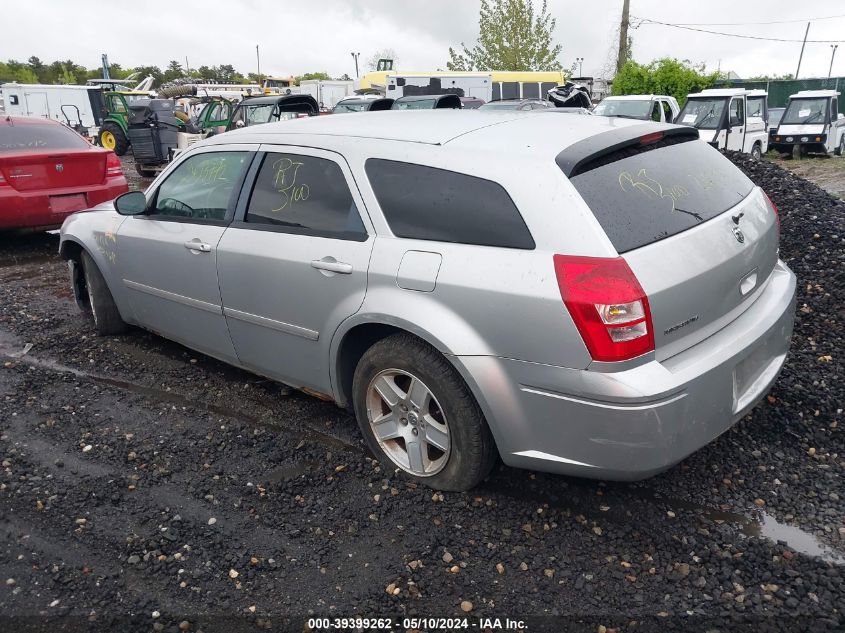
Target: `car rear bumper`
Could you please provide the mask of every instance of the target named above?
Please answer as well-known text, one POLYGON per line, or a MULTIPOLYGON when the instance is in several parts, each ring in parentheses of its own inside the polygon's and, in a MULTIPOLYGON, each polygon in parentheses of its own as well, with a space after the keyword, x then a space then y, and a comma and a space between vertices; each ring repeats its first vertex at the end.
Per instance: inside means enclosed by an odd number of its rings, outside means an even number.
POLYGON ((458 357, 465 376, 475 390, 493 432, 501 456, 507 465, 602 479, 637 480, 663 471, 725 432, 759 402, 776 379, 788 351, 794 319, 796 276, 779 260, 764 291, 746 311, 725 328, 696 345, 662 362, 652 361, 632 369, 611 373, 571 369, 492 357, 458 357))
POLYGON ((101 185, 44 191, 20 192, 10 187, 0 188, 0 230, 10 229, 60 226, 66 217, 78 211, 84 210, 115 198, 128 190, 128 185, 124 176, 107 179, 105 184, 101 185))

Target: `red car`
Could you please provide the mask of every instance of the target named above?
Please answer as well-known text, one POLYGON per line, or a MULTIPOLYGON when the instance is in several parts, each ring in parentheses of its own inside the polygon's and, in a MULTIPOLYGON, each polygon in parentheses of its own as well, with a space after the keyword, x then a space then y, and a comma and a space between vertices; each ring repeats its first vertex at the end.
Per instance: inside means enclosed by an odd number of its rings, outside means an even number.
POLYGON ((58 122, 42 118, 10 116, 1 116, 0 121, 0 229, 48 227, 60 226, 68 215, 112 199, 129 190, 118 157, 111 151, 93 146, 74 131, 58 122))

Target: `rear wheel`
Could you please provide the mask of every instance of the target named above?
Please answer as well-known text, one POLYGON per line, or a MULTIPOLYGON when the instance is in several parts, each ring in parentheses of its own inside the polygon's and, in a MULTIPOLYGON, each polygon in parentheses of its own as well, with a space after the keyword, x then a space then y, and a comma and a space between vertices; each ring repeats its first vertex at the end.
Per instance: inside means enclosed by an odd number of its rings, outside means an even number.
POLYGON ((88 303, 97 333, 101 335, 117 334, 126 330, 127 326, 121 317, 107 284, 96 264, 87 252, 82 251, 81 258, 85 284, 87 292, 88 303))
POLYGON ((127 151, 129 145, 128 140, 122 129, 117 124, 111 123, 105 123, 101 128, 99 135, 99 144, 105 148, 113 151, 119 156, 124 155, 127 151))
POLYGON ((398 468, 419 482, 436 489, 447 490, 468 490, 483 480, 489 473, 495 461, 496 452, 492 436, 477 402, 456 370, 437 350, 412 335, 398 334, 379 341, 366 352, 358 363, 353 380, 353 403, 359 426, 370 448, 388 468, 398 468))
POLYGON ((751 150, 751 157, 755 160, 760 160, 762 157, 762 148, 760 143, 755 143, 751 150))
POLYGON ((844 152, 845 154, 845 136, 843 136, 840 140, 839 144, 838 145, 834 151, 835 155, 839 156, 843 155, 844 152))

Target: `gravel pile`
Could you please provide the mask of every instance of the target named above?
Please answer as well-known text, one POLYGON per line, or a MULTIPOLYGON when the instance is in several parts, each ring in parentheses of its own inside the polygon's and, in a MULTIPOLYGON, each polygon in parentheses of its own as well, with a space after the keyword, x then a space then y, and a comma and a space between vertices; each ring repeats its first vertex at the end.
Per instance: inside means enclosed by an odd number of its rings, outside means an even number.
POLYGON ((610 484, 497 467, 490 479, 470 494, 436 493, 385 470, 366 453, 352 418, 336 407, 230 367, 144 332, 99 339, 72 305, 63 264, 54 259, 55 237, 0 240, 0 614, 16 617, 10 630, 236 631, 302 631, 307 616, 357 616, 537 616, 528 631, 831 631, 842 625, 845 608, 845 450, 841 428, 845 386, 842 362, 843 217, 845 206, 811 184, 774 165, 730 157, 768 192, 781 211, 781 254, 799 277, 798 313, 792 351, 782 375, 765 401, 730 431, 665 474, 639 484, 610 484))

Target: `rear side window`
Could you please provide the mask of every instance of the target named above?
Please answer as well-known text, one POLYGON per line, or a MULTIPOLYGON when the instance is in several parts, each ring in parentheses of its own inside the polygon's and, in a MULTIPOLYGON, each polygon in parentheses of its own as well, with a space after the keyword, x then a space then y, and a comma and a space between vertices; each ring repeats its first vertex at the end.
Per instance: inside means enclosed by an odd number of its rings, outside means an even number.
POLYGON ((245 218, 247 223, 270 226, 284 232, 324 237, 362 241, 366 240, 367 233, 343 173, 337 163, 331 160, 311 156, 281 153, 268 153, 264 158, 255 183, 245 218))
POLYGON ((10 123, 0 120, 0 153, 33 150, 83 150, 92 146, 76 133, 60 124, 41 123, 32 125, 10 123))
POLYGON ((369 159, 366 163, 366 171, 374 192, 392 232, 399 237, 436 241, 525 249, 533 249, 535 244, 522 217, 507 192, 496 182, 437 168, 381 159, 369 159))
POLYGON ((623 253, 680 233, 720 214, 742 201, 755 186, 742 172, 716 150, 698 139, 665 146, 656 143, 654 149, 638 152, 620 151, 618 160, 597 163, 599 166, 572 177, 571 182, 589 206, 618 252, 623 253))

